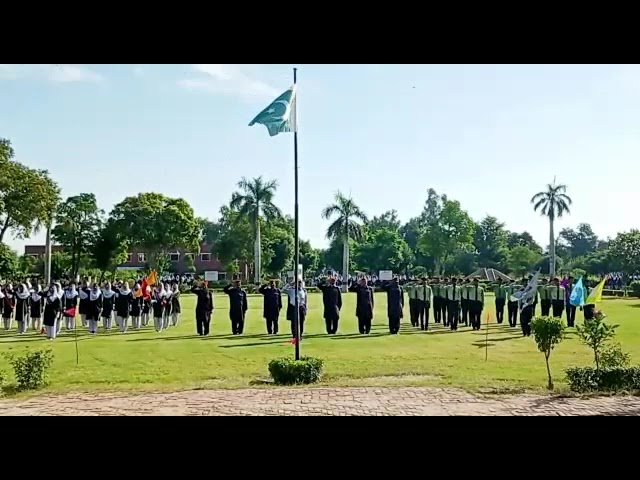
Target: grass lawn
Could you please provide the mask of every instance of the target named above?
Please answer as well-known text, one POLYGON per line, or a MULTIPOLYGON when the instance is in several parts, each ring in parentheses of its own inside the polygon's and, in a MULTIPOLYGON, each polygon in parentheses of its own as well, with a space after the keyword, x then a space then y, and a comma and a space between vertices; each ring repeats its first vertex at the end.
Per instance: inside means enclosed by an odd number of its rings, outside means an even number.
MULTIPOLYGON (((78 327, 79 363, 77 367, 74 334, 63 329, 61 337, 51 343, 33 331, 21 336, 0 331, 0 354, 11 351, 20 352, 27 348, 51 347, 55 355, 49 392, 111 390, 173 390, 195 388, 238 388, 251 386, 268 378, 267 363, 276 356, 293 355, 293 347, 289 342, 290 324, 281 316, 279 337, 268 336, 262 316, 262 297, 250 296, 248 316, 244 336, 231 336, 227 296, 220 294, 216 298, 211 337, 200 338, 195 334, 194 308, 195 296, 182 296, 183 312, 179 326, 158 334, 150 327, 140 331, 102 333, 92 338, 78 327)), ((429 333, 410 328, 407 311, 399 336, 388 336, 385 295, 377 293, 374 325, 370 336, 358 335, 355 314, 355 295, 347 293, 338 335, 330 337, 325 334, 321 296, 313 293, 310 297, 310 307, 302 349, 303 354, 322 357, 326 362, 325 385, 348 386, 410 386, 427 385, 460 387, 472 390, 512 391, 545 389, 546 377, 543 355, 537 351, 532 338, 522 338, 520 330, 495 324, 493 297, 488 298, 488 313, 492 316, 488 336, 488 361, 485 362, 485 330, 473 333, 469 327, 454 333, 432 323, 429 333)), ((610 299, 599 305, 608 314, 608 321, 619 324, 618 339, 636 362, 640 361, 640 300, 610 299)), ((558 389, 565 388, 563 369, 568 366, 590 364, 590 351, 579 343, 574 331, 570 330, 569 336, 552 354, 551 365, 558 389)), ((0 368, 10 373, 10 365, 0 356, 0 368)), ((582 313, 577 311, 577 322, 583 322, 582 313)))

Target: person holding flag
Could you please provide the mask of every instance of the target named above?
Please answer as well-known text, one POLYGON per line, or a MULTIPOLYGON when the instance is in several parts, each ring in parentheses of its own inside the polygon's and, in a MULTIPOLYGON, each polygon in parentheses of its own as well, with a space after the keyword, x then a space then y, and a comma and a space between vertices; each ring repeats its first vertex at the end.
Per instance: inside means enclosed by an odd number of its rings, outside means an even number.
POLYGON ((566 307, 567 323, 568 327, 574 327, 575 325, 576 306, 571 303, 571 297, 574 290, 577 285, 575 282, 575 277, 569 276, 564 286, 565 288, 565 303, 566 307))
POLYGON ((595 314, 595 307, 597 303, 602 301, 602 296, 607 277, 605 276, 590 292, 585 300, 584 313, 584 318, 585 322, 594 318, 595 314))
POLYGON ((130 312, 132 319, 132 326, 134 330, 138 330, 141 325, 141 320, 143 305, 143 294, 141 286, 138 282, 135 283, 132 295, 132 300, 130 312))
POLYGON ((571 286, 571 293, 569 299, 567 303, 567 312, 568 326, 572 328, 575 324, 575 313, 576 307, 584 308, 586 295, 586 289, 583 283, 583 278, 581 277, 576 284, 571 286), (573 311, 573 316, 570 312, 569 306, 571 306, 573 311))
POLYGON ((72 282, 64 291, 64 295, 62 299, 62 307, 63 317, 65 320, 65 328, 68 330, 74 330, 75 328, 76 311, 78 303, 78 293, 76 289, 75 283, 72 282))
POLYGON ((523 287, 511 296, 511 301, 517 301, 520 308, 520 322, 523 334, 523 336, 531 336, 531 321, 534 315, 534 303, 537 299, 538 293, 538 284, 540 272, 539 270, 528 282, 526 278, 522 281, 523 287))

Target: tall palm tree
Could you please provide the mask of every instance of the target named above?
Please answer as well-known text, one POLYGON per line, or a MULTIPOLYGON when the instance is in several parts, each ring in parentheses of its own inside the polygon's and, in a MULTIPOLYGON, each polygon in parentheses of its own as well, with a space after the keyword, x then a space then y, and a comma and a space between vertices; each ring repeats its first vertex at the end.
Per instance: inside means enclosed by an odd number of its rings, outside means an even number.
POLYGON ((349 239, 352 238, 357 240, 363 237, 363 225, 357 221, 363 222, 367 222, 367 218, 363 211, 357 206, 351 197, 346 197, 338 191, 335 196, 335 203, 328 206, 322 211, 322 217, 327 220, 337 216, 336 220, 327 228, 327 237, 330 239, 339 239, 343 241, 343 265, 342 274, 345 279, 343 286, 344 291, 348 289, 347 279, 349 272, 349 239))
POLYGON ((242 217, 248 218, 254 234, 255 240, 254 247, 255 283, 261 283, 261 241, 260 220, 263 216, 268 221, 272 220, 281 216, 281 212, 278 207, 274 205, 273 200, 278 185, 276 180, 264 181, 262 176, 248 180, 243 177, 237 185, 242 192, 235 192, 232 196, 230 207, 238 211, 242 217))
POLYGON ((572 199, 566 194, 567 186, 562 184, 556 186, 555 179, 553 184, 548 184, 546 190, 538 193, 532 197, 531 202, 534 206, 534 211, 540 210, 541 215, 548 217, 550 225, 550 232, 549 236, 550 244, 550 276, 554 277, 556 268, 556 245, 554 229, 554 222, 557 218, 561 218, 565 213, 569 214, 572 203, 572 199))

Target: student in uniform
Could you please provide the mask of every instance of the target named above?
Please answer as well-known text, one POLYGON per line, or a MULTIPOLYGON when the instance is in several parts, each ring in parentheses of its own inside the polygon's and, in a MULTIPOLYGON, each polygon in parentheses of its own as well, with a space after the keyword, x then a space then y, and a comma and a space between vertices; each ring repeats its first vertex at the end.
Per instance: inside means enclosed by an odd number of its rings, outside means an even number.
POLYGON ((357 294, 356 309, 356 316, 358 320, 358 328, 360 334, 369 334, 371 330, 371 326, 373 317, 374 305, 374 296, 373 289, 369 287, 366 278, 362 277, 358 283, 354 283, 348 290, 357 294))
POLYGON ((541 280, 541 283, 538 287, 538 294, 540 299, 541 311, 541 316, 547 316, 548 318, 551 308, 551 299, 548 281, 546 278, 541 280))
POLYGON ((79 314, 81 322, 82 327, 88 327, 87 318, 87 308, 89 303, 89 299, 90 289, 87 280, 84 280, 81 287, 78 289, 79 303, 79 314))
POLYGON ((335 277, 327 278, 328 284, 320 283, 318 287, 323 296, 323 314, 325 321, 327 334, 332 335, 337 333, 340 316, 340 312, 342 305, 342 298, 340 289, 335 285, 336 281, 335 277))
POLYGON ((45 297, 45 304, 44 309, 43 322, 47 338, 47 339, 52 340, 56 338, 58 330, 56 325, 59 321, 61 309, 61 300, 56 286, 52 284, 49 288, 47 292, 41 292, 40 294, 45 297))
POLYGON ((453 331, 457 331, 459 318, 460 304, 462 290, 461 286, 457 284, 457 280, 455 277, 451 279, 451 284, 447 288, 448 323, 445 325, 450 325, 450 329, 453 331))
POLYGON ((432 281, 433 304, 433 308, 434 318, 435 323, 441 323, 441 304, 442 300, 440 279, 436 276, 432 281))
POLYGON ((214 307, 213 297, 211 292, 207 287, 205 282, 201 286, 193 285, 190 291, 195 294, 197 298, 196 309, 195 308, 197 332, 199 336, 207 336, 209 333, 211 317, 214 307))
POLYGON ((421 330, 425 331, 428 330, 429 318, 432 300, 432 289, 428 282, 427 278, 423 276, 417 288, 417 300, 418 316, 421 330))
POLYGON ((132 319, 132 326, 134 330, 140 329, 141 325, 141 320, 143 305, 144 300, 140 283, 136 283, 132 292, 132 299, 130 312, 132 319))
POLYGON ((178 325, 180 313, 181 313, 180 295, 179 286, 177 283, 174 283, 172 288, 171 305, 171 325, 175 327, 178 325))
POLYGON ((268 285, 262 285, 259 289, 259 293, 263 295, 263 316, 266 322, 267 331, 270 336, 272 334, 277 335, 279 326, 279 317, 282 306, 282 295, 276 284, 276 279, 271 279, 268 285))
POLYGON ((56 337, 60 335, 61 330, 63 322, 63 312, 62 307, 65 291, 59 281, 56 281, 54 284, 56 291, 56 293, 60 301, 60 306, 59 317, 56 323, 56 337))
POLYGON ((11 285, 7 283, 2 294, 3 295, 2 302, 2 314, 4 325, 4 329, 8 331, 11 330, 12 326, 15 304, 15 299, 13 290, 11 285))
POLYGON ((568 327, 575 327, 576 306, 570 304, 570 299, 575 283, 575 277, 569 276, 567 285, 565 289, 565 303, 566 307, 567 323, 568 327))
MULTIPOLYGON (((596 305, 594 303, 584 304, 583 311, 584 317, 584 321, 592 320, 595 316, 595 309, 596 305)), ((590 288, 585 285, 584 292, 584 297, 586 301, 593 288, 594 287, 590 288)))
POLYGON ((133 293, 130 289, 128 282, 126 282, 117 290, 115 301, 116 323, 121 333, 125 333, 127 331, 131 309, 131 305, 133 302, 133 293))
POLYGON ((36 332, 40 332, 42 327, 42 319, 44 308, 44 304, 45 298, 39 294, 43 291, 42 290, 39 284, 36 284, 30 298, 30 315, 32 322, 32 327, 36 332))
POLYGON ((479 285, 479 279, 474 277, 473 285, 467 287, 469 303, 470 322, 473 330, 481 330, 481 319, 484 306, 484 288, 479 285))
POLYGON ((418 301, 417 294, 418 286, 415 282, 410 282, 404 285, 404 289, 407 293, 409 302, 409 306, 410 320, 412 326, 415 327, 418 325, 418 315, 419 317, 418 308, 418 301))
POLYGON ((29 305, 30 293, 25 284, 18 285, 15 295, 15 319, 18 324, 18 333, 22 335, 27 332, 29 321, 29 305))
POLYGON ((152 311, 151 287, 146 286, 146 291, 143 291, 142 294, 143 301, 142 302, 142 311, 141 322, 143 327, 147 327, 149 324, 149 322, 152 311))
POLYGON ((509 326, 512 327, 517 327, 518 309, 518 302, 511 299, 511 297, 521 289, 521 288, 514 280, 508 288, 507 286, 507 291, 508 299, 507 306, 509 326))
POLYGON ((557 277, 553 279, 553 285, 549 287, 550 296, 551 300, 553 317, 556 318, 561 318, 563 312, 565 308, 565 289, 560 285, 560 281, 557 277))
POLYGON ((111 287, 111 283, 106 281, 105 287, 102 291, 102 308, 101 315, 103 322, 104 329, 108 331, 112 329, 114 307, 115 305, 115 291, 111 287))
POLYGON ((504 311, 505 305, 507 301, 508 291, 508 287, 504 286, 503 279, 499 277, 497 281, 497 285, 495 291, 495 299, 496 315, 496 319, 498 324, 502 324, 504 319, 504 311))
POLYGON ((164 286, 165 301, 164 305, 163 322, 163 329, 166 330, 168 329, 171 323, 172 310, 173 304, 172 302, 173 298, 173 291, 171 286, 169 283, 165 283, 164 286))
MULTIPOLYGON (((304 283, 302 279, 298 279, 298 315, 300 327, 299 335, 301 342, 304 331, 304 324, 306 319, 307 309, 307 292, 304 283)), ((286 317, 291 323, 291 332, 293 339, 297 339, 297 327, 295 319, 295 304, 296 300, 294 283, 293 283, 284 287, 283 290, 288 296, 288 305, 286 317)))
POLYGON ((93 335, 97 334, 98 323, 100 319, 103 303, 102 292, 97 283, 95 282, 89 292, 89 296, 87 306, 86 316, 89 332, 93 335))
POLYGON ((441 306, 441 315, 443 326, 447 327, 450 323, 449 310, 449 305, 448 294, 450 286, 451 286, 449 278, 444 278, 441 285, 441 293, 442 297, 441 306))
POLYGON ((403 318, 404 300, 404 294, 403 289, 399 284, 398 278, 396 275, 391 282, 384 283, 382 287, 387 292, 387 307, 388 321, 390 334, 395 335, 399 333, 401 319, 403 318))
POLYGON ((155 329, 158 333, 162 331, 164 327, 164 320, 165 310, 166 296, 163 284, 159 283, 157 287, 155 287, 153 292, 151 296, 151 306, 153 314, 154 323, 155 329))
POLYGON ((65 328, 68 330, 74 330, 76 318, 75 319, 77 304, 78 306, 78 293, 75 285, 73 282, 64 292, 64 294, 61 300, 61 304, 62 314, 65 321, 65 328))
MULTIPOLYGON (((533 299, 530 299, 528 305, 523 308, 520 313, 520 323, 523 334, 523 336, 531 336, 531 327, 530 325, 534 315, 535 310, 534 309, 533 299)), ((522 281, 522 288, 525 288, 529 282, 525 277, 522 281)), ((537 291, 533 294, 537 297, 537 291)))
POLYGON ((235 280, 233 284, 225 286, 223 290, 229 297, 230 301, 230 306, 229 315, 232 326, 232 335, 242 335, 244 328, 245 316, 248 309, 246 291, 242 289, 240 280, 235 280))

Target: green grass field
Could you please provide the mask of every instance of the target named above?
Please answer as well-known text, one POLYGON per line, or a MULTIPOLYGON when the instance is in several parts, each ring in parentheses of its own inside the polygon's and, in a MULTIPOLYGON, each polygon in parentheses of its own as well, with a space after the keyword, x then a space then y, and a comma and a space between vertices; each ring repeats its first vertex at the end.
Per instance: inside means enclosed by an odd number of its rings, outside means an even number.
MULTIPOLYGON (((293 347, 289 342, 290 323, 280 318, 280 336, 268 336, 262 316, 262 297, 250 296, 247 322, 244 336, 231 336, 228 315, 228 300, 225 295, 216 295, 211 337, 202 338, 195 335, 194 296, 185 296, 182 300, 183 312, 179 326, 158 334, 150 327, 140 331, 102 333, 92 338, 78 328, 79 365, 77 367, 74 334, 63 329, 61 337, 52 342, 32 332, 22 336, 0 332, 0 353, 50 346, 56 354, 48 391, 143 390, 172 390, 196 388, 239 388, 258 385, 268 378, 267 363, 275 357, 293 355, 293 347)), ((493 296, 488 298, 490 321, 488 337, 488 361, 485 362, 485 331, 473 332, 468 328, 453 332, 434 324, 428 333, 411 328, 406 311, 400 336, 388 336, 385 295, 377 293, 374 325, 370 336, 358 335, 355 314, 355 294, 346 295, 338 336, 325 335, 321 296, 310 294, 310 307, 302 349, 303 354, 322 357, 327 362, 324 384, 340 386, 409 386, 428 385, 461 387, 472 390, 506 392, 545 389, 546 377, 543 355, 537 352, 533 338, 522 338, 520 330, 494 324, 493 296)), ((618 339, 636 362, 640 360, 640 300, 611 299, 598 306, 607 313, 609 322, 620 324, 618 339)), ((590 364, 590 351, 579 343, 573 330, 551 356, 552 371, 559 389, 565 388, 563 369, 568 366, 590 364)), ((0 368, 10 374, 10 365, 0 356, 0 368)), ((577 312, 577 321, 582 322, 582 312, 577 312)))

